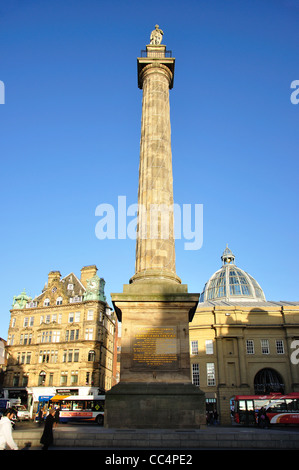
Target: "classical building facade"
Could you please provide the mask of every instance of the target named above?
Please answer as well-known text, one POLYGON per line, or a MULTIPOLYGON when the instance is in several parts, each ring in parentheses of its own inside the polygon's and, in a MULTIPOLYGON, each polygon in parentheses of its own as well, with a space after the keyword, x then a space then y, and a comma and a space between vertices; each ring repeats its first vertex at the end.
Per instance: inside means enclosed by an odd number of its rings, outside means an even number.
POLYGON ((193 382, 205 392, 208 412, 217 410, 221 424, 230 424, 234 395, 259 394, 275 392, 287 393, 299 391, 299 366, 297 360, 293 360, 296 342, 299 346, 299 302, 279 302, 267 301, 262 289, 255 279, 236 265, 233 253, 227 247, 221 258, 223 265, 209 280, 206 284, 190 328, 191 371, 193 382))
POLYGON ((117 336, 117 325, 115 316, 107 304, 104 292, 105 281, 97 276, 97 269, 95 265, 82 267, 80 280, 73 272, 62 278, 59 271, 51 271, 48 276, 48 281, 40 295, 33 299, 27 296, 25 292, 18 296, 14 297, 6 347, 8 358, 3 388, 7 398, 19 398, 33 410, 41 396, 52 396, 56 394, 95 394, 110 389, 114 382, 113 371, 114 341, 117 336))

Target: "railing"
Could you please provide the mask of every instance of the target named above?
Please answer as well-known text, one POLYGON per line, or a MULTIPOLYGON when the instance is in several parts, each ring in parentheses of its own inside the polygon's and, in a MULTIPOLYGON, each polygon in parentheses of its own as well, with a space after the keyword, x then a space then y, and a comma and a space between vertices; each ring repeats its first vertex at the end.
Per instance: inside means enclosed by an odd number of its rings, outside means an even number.
POLYGON ((172 52, 171 50, 167 50, 159 52, 153 51, 141 50, 141 56, 139 57, 144 57, 153 58, 158 57, 156 58, 166 57, 171 58, 172 56, 172 52))

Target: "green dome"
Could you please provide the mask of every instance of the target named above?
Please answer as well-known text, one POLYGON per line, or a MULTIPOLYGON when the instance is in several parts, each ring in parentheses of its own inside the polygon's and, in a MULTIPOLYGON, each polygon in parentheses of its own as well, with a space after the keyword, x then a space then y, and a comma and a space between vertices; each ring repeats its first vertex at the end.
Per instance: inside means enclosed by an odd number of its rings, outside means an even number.
POLYGON ((223 263, 222 268, 213 274, 206 284, 200 298, 200 302, 220 300, 233 301, 266 301, 264 293, 257 281, 247 273, 235 265, 235 256, 227 246, 221 258, 223 263))

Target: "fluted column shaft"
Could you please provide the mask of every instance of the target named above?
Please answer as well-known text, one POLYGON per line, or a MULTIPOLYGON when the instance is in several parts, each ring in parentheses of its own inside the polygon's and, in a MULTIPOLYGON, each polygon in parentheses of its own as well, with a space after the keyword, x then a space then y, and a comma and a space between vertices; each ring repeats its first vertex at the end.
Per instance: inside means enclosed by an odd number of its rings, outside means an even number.
POLYGON ((138 230, 136 248, 135 280, 151 277, 170 278, 178 282, 175 272, 175 253, 173 207, 173 186, 171 140, 170 112, 169 99, 169 86, 172 79, 172 74, 169 68, 158 62, 144 67, 141 73, 141 77, 143 92, 140 151, 138 203, 139 207, 138 220, 138 230))

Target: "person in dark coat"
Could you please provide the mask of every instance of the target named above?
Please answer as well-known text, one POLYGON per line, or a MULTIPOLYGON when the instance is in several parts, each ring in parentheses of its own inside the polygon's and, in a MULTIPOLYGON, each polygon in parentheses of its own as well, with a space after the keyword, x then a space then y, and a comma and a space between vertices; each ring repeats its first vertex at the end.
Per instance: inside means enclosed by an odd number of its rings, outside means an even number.
POLYGON ((45 424, 43 433, 41 437, 40 442, 43 446, 42 450, 48 450, 48 447, 52 445, 53 443, 53 425, 55 421, 55 416, 54 418, 55 413, 55 409, 54 408, 49 410, 49 413, 45 421, 45 424))

